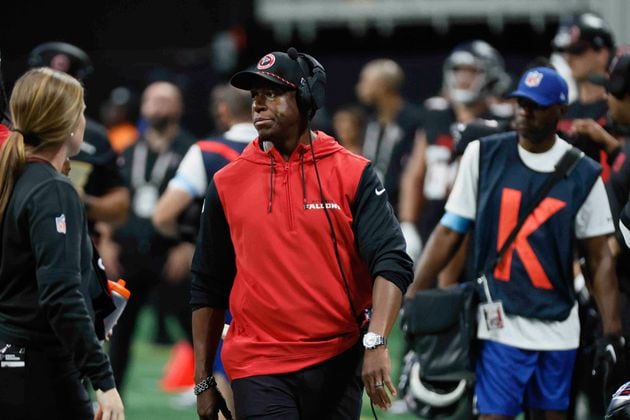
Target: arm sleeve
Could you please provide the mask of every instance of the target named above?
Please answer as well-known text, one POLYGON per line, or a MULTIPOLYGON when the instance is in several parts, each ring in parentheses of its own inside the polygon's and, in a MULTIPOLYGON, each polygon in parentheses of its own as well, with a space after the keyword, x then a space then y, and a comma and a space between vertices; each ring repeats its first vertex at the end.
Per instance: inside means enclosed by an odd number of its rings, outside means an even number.
POLYGON ((224 309, 228 309, 229 297, 236 272, 235 255, 228 224, 225 215, 215 184, 211 182, 207 191, 202 210, 200 228, 196 243, 196 248, 193 258, 191 269, 192 273, 191 298, 190 303, 193 311, 202 307, 210 307, 224 309))
POLYGON ((615 230, 607 194, 601 177, 599 177, 594 184, 587 198, 578 211, 575 221, 575 234, 577 239, 583 239, 613 233, 615 230))
POLYGON ((182 160, 174 177, 168 184, 168 188, 176 188, 184 191, 194 198, 200 198, 204 196, 208 185, 207 177, 201 150, 197 144, 191 146, 182 160))
POLYGON ((87 235, 83 212, 78 195, 70 183, 55 180, 34 192, 27 207, 32 245, 35 258, 39 297, 39 303, 45 312, 52 329, 62 344, 72 355, 80 371, 90 379, 95 389, 107 390, 114 387, 113 377, 107 356, 97 338, 81 289, 82 280, 81 275, 82 235, 87 235))
POLYGON ((628 201, 624 207, 620 215, 619 220, 619 227, 625 243, 628 248, 630 248, 630 201, 628 201))
POLYGON ((383 187, 372 165, 368 164, 364 170, 352 206, 353 222, 353 228, 361 257, 367 262, 372 279, 380 275, 400 288, 404 295, 413 277, 413 262, 406 252, 406 244, 398 222, 390 205, 386 194, 378 194, 377 191, 382 191, 383 187))

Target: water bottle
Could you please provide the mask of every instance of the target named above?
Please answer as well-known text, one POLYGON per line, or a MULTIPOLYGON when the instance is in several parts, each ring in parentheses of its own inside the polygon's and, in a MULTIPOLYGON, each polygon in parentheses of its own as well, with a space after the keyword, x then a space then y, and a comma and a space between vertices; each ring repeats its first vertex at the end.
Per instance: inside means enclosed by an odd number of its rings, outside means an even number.
POLYGON ((131 293, 125 286, 126 282, 120 279, 116 282, 108 280, 108 287, 110 291, 112 300, 115 306, 115 310, 104 319, 105 332, 108 333, 113 329, 121 315, 126 305, 131 293))

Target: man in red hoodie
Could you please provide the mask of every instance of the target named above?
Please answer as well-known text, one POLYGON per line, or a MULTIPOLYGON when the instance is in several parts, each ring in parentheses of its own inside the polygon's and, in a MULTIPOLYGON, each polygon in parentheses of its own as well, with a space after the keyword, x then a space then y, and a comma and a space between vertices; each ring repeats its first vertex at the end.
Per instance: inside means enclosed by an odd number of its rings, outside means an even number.
POLYGON ((237 418, 320 418, 359 419, 364 386, 374 404, 386 410, 396 392, 390 376, 390 360, 386 339, 397 317, 402 297, 412 277, 412 263, 405 251, 405 242, 383 187, 369 161, 346 150, 326 133, 310 131, 310 120, 324 101, 325 70, 314 58, 291 49, 287 53, 273 52, 262 57, 256 65, 231 77, 232 86, 251 91, 253 120, 259 135, 238 158, 215 174, 206 194, 197 246, 192 266, 193 278, 191 297, 196 368, 195 373, 198 415, 202 419, 214 418, 221 408, 219 395, 211 375, 212 365, 228 305, 233 317, 221 355, 232 384, 237 418))

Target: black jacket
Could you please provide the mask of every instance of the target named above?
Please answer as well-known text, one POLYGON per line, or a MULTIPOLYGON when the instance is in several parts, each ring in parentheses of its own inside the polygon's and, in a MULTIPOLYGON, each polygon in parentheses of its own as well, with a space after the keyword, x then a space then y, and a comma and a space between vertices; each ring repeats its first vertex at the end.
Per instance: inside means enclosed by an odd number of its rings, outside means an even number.
POLYGON ((70 353, 81 373, 89 378, 96 389, 106 390, 114 387, 114 380, 108 360, 96 334, 93 315, 96 311, 100 318, 110 312, 103 283, 95 267, 93 244, 88 234, 86 217, 78 195, 69 180, 58 172, 47 162, 27 163, 18 179, 5 212, 1 227, 0 270, 0 339, 11 344, 44 350, 48 352, 70 353), (92 302, 100 302, 95 310, 92 302))

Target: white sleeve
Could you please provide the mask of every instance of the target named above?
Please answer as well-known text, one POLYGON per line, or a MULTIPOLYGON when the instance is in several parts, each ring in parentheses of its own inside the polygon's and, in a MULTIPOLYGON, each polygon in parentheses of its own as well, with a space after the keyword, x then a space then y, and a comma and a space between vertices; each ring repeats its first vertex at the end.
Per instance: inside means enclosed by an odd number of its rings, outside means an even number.
POLYGON ((479 163, 480 143, 478 140, 472 142, 467 146, 461 159, 453 187, 445 207, 447 211, 471 220, 475 220, 476 216, 478 180, 479 176, 479 163))
POLYGON ((624 241, 627 247, 630 248, 630 229, 625 225, 621 219, 619 221, 619 225, 620 231, 624 239, 624 241))
POLYGON ((608 198, 602 178, 598 177, 587 198, 577 213, 575 223, 575 232, 576 238, 581 239, 609 234, 615 231, 608 198))
POLYGON ((180 163, 177 171, 175 175, 168 184, 168 188, 174 188, 186 191, 194 198, 199 198, 204 196, 208 185, 207 177, 201 150, 197 144, 193 144, 188 151, 180 163))

